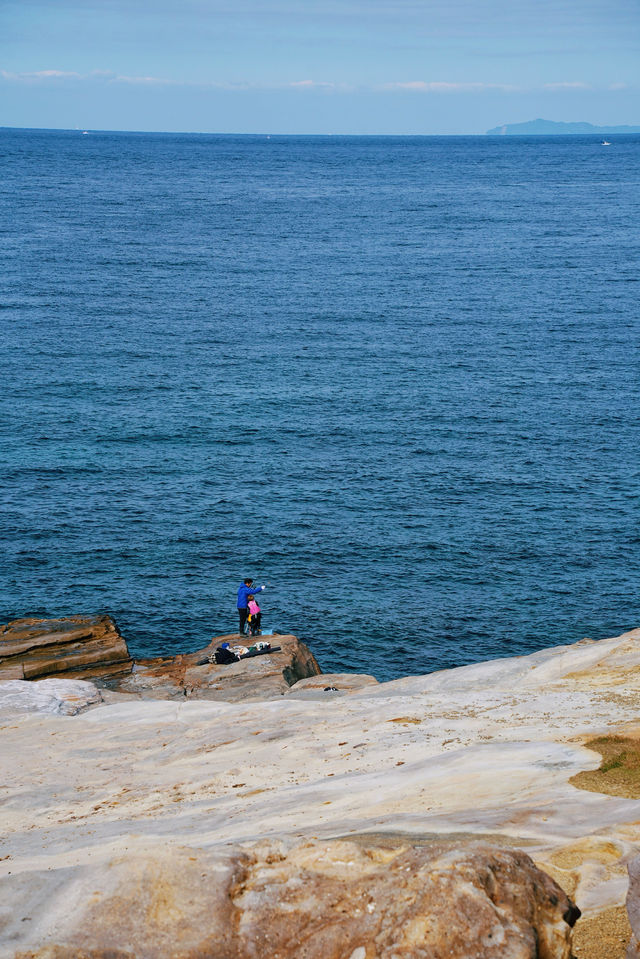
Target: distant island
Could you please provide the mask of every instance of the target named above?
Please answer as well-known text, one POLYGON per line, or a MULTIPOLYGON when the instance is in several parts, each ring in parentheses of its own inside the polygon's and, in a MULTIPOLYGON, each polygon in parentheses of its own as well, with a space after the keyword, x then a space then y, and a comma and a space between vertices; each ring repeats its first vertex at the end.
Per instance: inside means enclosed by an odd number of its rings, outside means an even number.
POLYGON ((560 122, 538 119, 520 123, 506 124, 488 130, 486 135, 582 135, 593 134, 597 135, 612 134, 633 134, 640 133, 640 126, 623 125, 619 126, 598 126, 585 122, 560 122))

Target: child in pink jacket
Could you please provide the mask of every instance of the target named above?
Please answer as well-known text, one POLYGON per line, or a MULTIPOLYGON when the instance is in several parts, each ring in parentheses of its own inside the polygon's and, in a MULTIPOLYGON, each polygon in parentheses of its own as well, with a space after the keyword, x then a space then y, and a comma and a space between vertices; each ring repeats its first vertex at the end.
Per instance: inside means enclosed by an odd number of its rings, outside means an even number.
POLYGON ((248 595, 248 622, 250 633, 253 636, 260 635, 261 617, 261 610, 256 601, 254 595, 248 595))

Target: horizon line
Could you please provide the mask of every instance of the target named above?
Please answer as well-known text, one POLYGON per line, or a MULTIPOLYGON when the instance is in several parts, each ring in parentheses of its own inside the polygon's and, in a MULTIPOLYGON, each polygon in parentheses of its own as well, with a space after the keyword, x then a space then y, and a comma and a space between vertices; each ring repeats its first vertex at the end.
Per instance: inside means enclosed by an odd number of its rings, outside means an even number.
MULTIPOLYGON (((510 137, 533 137, 599 136, 601 128, 614 127, 630 127, 631 133, 607 133, 612 136, 639 135, 634 124, 593 124, 588 121, 542 121, 562 125, 573 125, 582 123, 594 127, 594 133, 546 133, 542 134, 528 133, 494 133, 485 131, 480 133, 304 133, 289 133, 273 131, 249 132, 235 131, 231 132, 187 130, 145 130, 68 127, 41 127, 0 125, 0 131, 7 130, 30 132, 44 132, 94 134, 159 135, 209 136, 224 137, 325 137, 388 137, 421 138, 435 137, 446 138, 493 137, 503 139, 510 137)), ((491 130, 512 126, 519 126, 537 121, 520 121, 514 123, 498 124, 491 130)))

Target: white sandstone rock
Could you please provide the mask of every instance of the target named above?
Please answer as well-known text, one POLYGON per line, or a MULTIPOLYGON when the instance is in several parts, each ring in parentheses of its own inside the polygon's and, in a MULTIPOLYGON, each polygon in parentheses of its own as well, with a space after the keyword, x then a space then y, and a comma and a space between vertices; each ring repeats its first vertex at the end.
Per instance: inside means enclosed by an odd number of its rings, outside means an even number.
POLYGON ((624 901, 627 861, 640 852, 640 801, 585 791, 568 782, 576 772, 598 768, 601 756, 583 746, 590 737, 640 726, 640 629, 622 636, 380 684, 371 684, 345 695, 310 699, 287 696, 262 702, 154 701, 131 699, 65 717, 81 687, 87 687, 84 706, 97 691, 88 683, 48 680, 38 683, 6 682, 0 721, 0 753, 4 841, 0 855, 0 875, 29 880, 48 871, 110 862, 116 856, 132 856, 140 845, 184 845, 201 849, 279 837, 294 839, 345 837, 365 833, 408 838, 467 836, 522 848, 558 880, 588 915, 624 901), (36 697, 38 714, 25 716, 25 700, 10 692, 26 685, 36 697))
POLYGON ((14 710, 65 715, 73 715, 90 705, 102 703, 102 696, 95 684, 86 681, 48 678, 37 681, 11 680, 0 682, 0 711, 10 712, 14 710))

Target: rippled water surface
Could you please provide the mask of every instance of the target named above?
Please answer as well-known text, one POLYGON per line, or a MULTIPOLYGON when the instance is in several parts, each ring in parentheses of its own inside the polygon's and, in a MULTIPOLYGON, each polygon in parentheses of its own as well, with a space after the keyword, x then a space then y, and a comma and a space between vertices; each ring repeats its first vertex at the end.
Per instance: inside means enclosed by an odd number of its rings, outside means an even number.
POLYGON ((638 479, 640 137, 617 137, 604 149, 596 138, 323 138, 97 134, 2 130, 0 134, 1 183, 0 370, 2 621, 26 614, 110 611, 138 656, 196 649, 236 624, 235 589, 245 574, 273 584, 262 602, 264 627, 295 632, 310 642, 324 669, 368 671, 382 679, 611 634, 640 624, 637 597, 640 551, 638 479))

